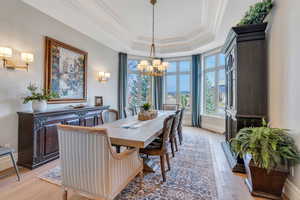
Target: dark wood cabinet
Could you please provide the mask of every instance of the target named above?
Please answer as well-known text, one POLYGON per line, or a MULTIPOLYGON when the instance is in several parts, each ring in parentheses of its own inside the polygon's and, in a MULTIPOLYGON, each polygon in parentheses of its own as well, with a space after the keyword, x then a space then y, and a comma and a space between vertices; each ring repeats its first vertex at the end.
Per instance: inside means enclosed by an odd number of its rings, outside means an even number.
POLYGON ((235 137, 239 130, 245 127, 251 127, 260 126, 263 118, 267 119, 268 107, 268 102, 267 98, 268 94, 267 84, 267 60, 265 34, 267 24, 260 24, 258 25, 253 25, 236 27, 232 28, 228 36, 225 44, 223 48, 223 53, 225 54, 226 86, 227 93, 226 102, 226 142, 222 143, 223 148, 230 165, 235 172, 244 172, 243 160, 238 158, 232 151, 231 153, 229 142, 231 138, 235 137))
POLYGON ((71 109, 55 110, 43 112, 33 113, 35 112, 18 112, 19 119, 18 142, 18 165, 31 169, 35 168, 42 165, 59 157, 59 150, 57 128, 57 124, 64 124, 78 126, 88 126, 90 127, 102 124, 101 123, 101 112, 104 110, 109 108, 107 105, 102 107, 89 107, 78 109, 71 109))

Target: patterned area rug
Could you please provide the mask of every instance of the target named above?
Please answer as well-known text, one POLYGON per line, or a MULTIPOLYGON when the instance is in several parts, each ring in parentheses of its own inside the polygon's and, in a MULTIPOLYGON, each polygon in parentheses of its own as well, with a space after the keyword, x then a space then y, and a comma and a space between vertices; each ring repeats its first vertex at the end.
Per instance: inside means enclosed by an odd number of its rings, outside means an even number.
MULTIPOLYGON (((210 147, 208 139, 196 133, 185 133, 185 140, 183 145, 179 147, 179 152, 177 152, 175 158, 171 158, 171 171, 167 172, 167 182, 162 184, 161 183, 162 178, 159 170, 155 173, 151 173, 145 174, 144 181, 144 191, 140 192, 140 186, 138 178, 130 183, 119 195, 116 200, 217 200, 217 190, 210 147)), ((61 180, 60 167, 58 166, 41 175, 40 178, 48 182, 59 185, 61 184, 61 180)), ((156 161, 159 165, 159 158, 152 157, 156 161)))

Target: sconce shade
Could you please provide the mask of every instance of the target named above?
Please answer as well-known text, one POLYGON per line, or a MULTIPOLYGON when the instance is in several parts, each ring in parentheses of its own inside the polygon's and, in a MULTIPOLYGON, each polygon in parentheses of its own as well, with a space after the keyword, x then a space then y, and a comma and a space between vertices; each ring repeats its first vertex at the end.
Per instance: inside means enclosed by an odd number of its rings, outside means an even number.
POLYGON ((98 77, 100 82, 107 82, 111 76, 111 74, 106 72, 98 72, 98 77))
POLYGON ((0 47, 0 57, 9 58, 7 57, 12 57, 12 49, 7 47, 0 47))
POLYGON ((28 63, 32 63, 34 60, 34 55, 30 53, 21 53, 21 58, 24 62, 28 63))

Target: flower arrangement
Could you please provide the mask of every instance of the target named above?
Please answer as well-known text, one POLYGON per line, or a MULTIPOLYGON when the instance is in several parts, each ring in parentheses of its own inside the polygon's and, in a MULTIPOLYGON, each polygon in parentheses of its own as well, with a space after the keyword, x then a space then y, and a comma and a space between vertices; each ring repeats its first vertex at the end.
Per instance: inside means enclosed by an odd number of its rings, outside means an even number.
POLYGON ((58 94, 51 92, 49 92, 46 90, 38 88, 35 84, 30 83, 28 87, 27 86, 27 90, 29 90, 31 94, 30 96, 25 97, 23 103, 26 104, 31 101, 47 101, 53 98, 58 98, 59 96, 58 94))

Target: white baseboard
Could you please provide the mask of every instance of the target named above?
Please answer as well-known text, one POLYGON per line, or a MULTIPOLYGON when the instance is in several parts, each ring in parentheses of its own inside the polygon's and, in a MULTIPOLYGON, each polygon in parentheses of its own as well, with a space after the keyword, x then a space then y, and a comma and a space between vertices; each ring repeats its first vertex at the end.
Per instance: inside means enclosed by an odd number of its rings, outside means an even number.
POLYGON ((300 194, 300 189, 294 185, 288 178, 285 184, 284 191, 284 193, 289 200, 299 200, 300 194))
MULTIPOLYGON (((6 170, 7 169, 13 167, 13 165, 11 161, 10 156, 4 156, 6 157, 1 157, 0 160, 0 171, 6 170)), ((14 153, 15 160, 17 161, 17 153, 14 153)))

